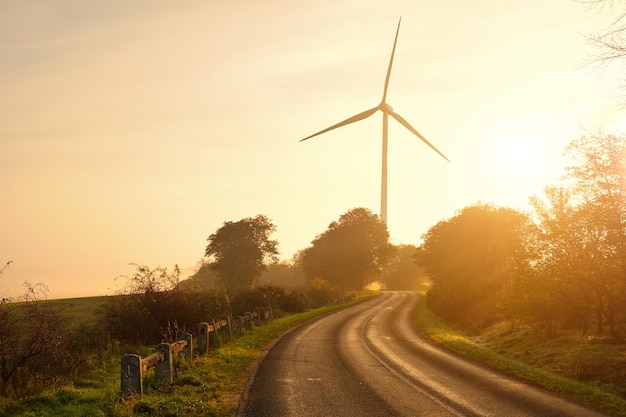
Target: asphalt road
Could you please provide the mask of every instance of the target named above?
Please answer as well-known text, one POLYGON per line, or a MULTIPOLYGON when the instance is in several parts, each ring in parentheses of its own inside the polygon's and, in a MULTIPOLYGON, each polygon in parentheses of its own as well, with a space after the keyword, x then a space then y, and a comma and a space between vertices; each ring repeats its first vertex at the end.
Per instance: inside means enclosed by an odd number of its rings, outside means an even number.
POLYGON ((419 298, 418 294, 406 292, 389 292, 366 302, 312 321, 288 333, 279 340, 259 363, 242 397, 238 413, 238 417, 371 416, 556 416, 596 417, 604 414, 580 406, 460 358, 437 347, 424 339, 411 323, 419 298))

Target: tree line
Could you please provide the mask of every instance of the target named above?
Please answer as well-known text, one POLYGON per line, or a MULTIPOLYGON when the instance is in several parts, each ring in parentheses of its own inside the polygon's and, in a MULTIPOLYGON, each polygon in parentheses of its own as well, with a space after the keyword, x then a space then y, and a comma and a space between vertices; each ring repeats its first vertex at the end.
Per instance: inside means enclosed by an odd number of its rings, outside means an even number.
POLYGON ((480 328, 502 319, 532 324, 546 334, 553 335, 563 328, 576 328, 585 333, 592 329, 600 333, 606 332, 613 337, 618 336, 618 326, 626 317, 626 140, 623 136, 597 134, 573 140, 566 150, 572 161, 565 174, 561 185, 546 187, 544 195, 531 197, 532 212, 528 213, 484 204, 479 204, 462 209, 452 218, 438 223, 429 229, 415 255, 416 262, 424 268, 434 284, 428 295, 429 306, 447 319, 470 328, 480 328))
MULTIPOLYGON (((428 293, 429 306, 448 321, 477 330, 501 320, 532 325, 545 334, 554 335, 562 328, 577 328, 586 333, 591 330, 617 337, 619 325, 626 317, 626 139, 620 135, 599 134, 585 136, 571 142, 565 151, 571 162, 559 185, 546 186, 543 195, 530 197, 531 212, 485 204, 476 204, 460 209, 452 218, 440 221, 425 232, 420 247, 391 245, 386 225, 372 212, 364 208, 355 208, 347 211, 312 240, 310 246, 297 253, 290 264, 281 264, 283 272, 291 271, 291 277, 302 276, 309 288, 326 289, 325 296, 359 290, 373 282, 382 281, 391 289, 415 289, 426 274, 432 286, 428 293)), ((269 238, 275 227, 264 215, 235 222, 227 222, 208 239, 206 268, 216 274, 218 283, 226 288, 250 288, 268 267, 276 269, 277 242, 269 238)))
MULTIPOLYGON (((614 135, 589 135, 573 141, 566 150, 572 161, 560 186, 547 186, 543 195, 531 197, 531 212, 479 203, 461 209, 451 218, 438 222, 423 235, 421 246, 390 244, 386 224, 366 208, 351 208, 310 241, 310 245, 296 254, 290 262, 277 262, 278 242, 270 237, 277 227, 264 215, 226 222, 208 237, 204 262, 192 279, 180 280, 180 270, 136 265, 134 274, 124 277, 127 285, 117 296, 109 297, 97 311, 97 323, 71 324, 61 312, 42 302, 46 293, 42 287, 28 284, 26 295, 19 303, 0 303, 0 395, 18 395, 76 370, 78 363, 95 363, 120 345, 152 344, 159 340, 173 340, 203 320, 228 314, 241 314, 257 306, 271 306, 278 315, 305 310, 335 301, 374 282, 382 282, 390 289, 417 289, 419 283, 429 279, 428 304, 439 316, 468 329, 479 330, 498 321, 529 324, 547 335, 555 335, 564 328, 605 333, 615 338, 623 335, 626 310, 626 137, 614 135), (267 285, 270 275, 282 285, 267 285), (210 280, 210 285, 198 285, 210 280)), ((0 271, 0 275, 8 272, 9 262, 0 271)))
POLYGON ((327 229, 312 240, 310 246, 296 253, 290 262, 277 262, 278 242, 270 238, 276 227, 264 214, 242 219, 236 222, 227 221, 214 233, 209 236, 205 254, 205 260, 190 281, 211 281, 214 286, 230 290, 252 288, 265 279, 280 280, 283 287, 324 287, 337 294, 361 290, 369 284, 383 280, 390 289, 415 289, 422 274, 419 267, 412 262, 411 257, 415 247, 411 245, 393 245, 389 243, 389 235, 386 224, 367 208, 353 208, 339 216, 338 220, 330 223, 327 229))

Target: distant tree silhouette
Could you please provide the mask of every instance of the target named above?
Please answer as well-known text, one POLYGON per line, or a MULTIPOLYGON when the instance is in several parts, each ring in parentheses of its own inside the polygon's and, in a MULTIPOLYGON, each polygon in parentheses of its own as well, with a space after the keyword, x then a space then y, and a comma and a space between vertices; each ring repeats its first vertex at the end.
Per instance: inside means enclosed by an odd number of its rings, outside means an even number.
POLYGON ((342 290, 359 290, 368 284, 380 278, 380 273, 388 258, 392 249, 389 243, 389 234, 385 225, 377 216, 367 209, 363 208, 354 208, 341 215, 337 222, 332 222, 326 231, 319 235, 311 242, 311 246, 303 251, 300 261, 307 280, 320 279, 342 290))
POLYGON ((306 284, 302 270, 291 262, 289 261, 280 261, 278 262, 274 262, 268 265, 266 269, 258 280, 260 285, 268 285, 286 288, 296 288, 298 287, 303 288, 306 284))
POLYGON ((205 261, 201 261, 197 267, 196 271, 187 279, 180 282, 180 286, 183 288, 199 291, 214 289, 219 286, 217 282, 218 278, 215 272, 211 268, 210 264, 205 261))
POLYGON ((277 260, 278 248, 278 242, 269 238, 276 229, 275 225, 264 215, 258 215, 251 218, 245 218, 236 222, 227 221, 214 233, 209 236, 205 254, 209 261, 210 268, 217 274, 219 283, 226 289, 235 289, 250 288, 266 268, 268 262, 277 260))
POLYGON ((424 272, 414 261, 414 256, 418 248, 413 245, 400 245, 394 247, 393 253, 384 269, 383 276, 383 280, 388 290, 416 290, 420 284, 429 280, 424 272))

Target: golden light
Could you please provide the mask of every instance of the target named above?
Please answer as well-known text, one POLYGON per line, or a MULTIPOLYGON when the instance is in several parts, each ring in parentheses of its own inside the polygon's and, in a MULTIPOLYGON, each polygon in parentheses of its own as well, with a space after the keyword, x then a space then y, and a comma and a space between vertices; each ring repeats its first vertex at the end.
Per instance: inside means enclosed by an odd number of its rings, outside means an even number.
POLYGON ((498 171, 509 176, 517 176, 526 175, 530 172, 535 171, 540 153, 540 146, 531 138, 519 136, 510 136, 497 142, 495 150, 495 158, 498 167, 498 171))

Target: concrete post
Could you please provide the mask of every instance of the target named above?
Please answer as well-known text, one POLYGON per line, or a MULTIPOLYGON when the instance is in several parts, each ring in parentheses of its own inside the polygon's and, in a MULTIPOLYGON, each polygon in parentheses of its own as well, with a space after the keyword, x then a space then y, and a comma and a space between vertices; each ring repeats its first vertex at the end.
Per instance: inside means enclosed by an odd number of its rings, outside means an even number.
POLYGON ((252 331, 253 322, 252 315, 250 312, 246 312, 245 314, 246 326, 247 330, 252 331))
POLYGON ((171 348, 169 343, 161 343, 155 349, 160 352, 164 355, 164 360, 156 364, 155 369, 155 380, 164 381, 169 383, 173 382, 173 360, 171 348))
POLYGON ((244 318, 241 316, 237 316, 235 319, 235 326, 234 324, 235 330, 235 334, 239 337, 243 336, 242 335, 243 329, 243 322, 244 318))
POLYGON ((205 322, 197 324, 197 335, 198 333, 197 342, 197 346, 198 354, 201 355, 207 354, 209 350, 209 330, 208 332, 209 323, 205 322))
POLYGON ((134 394, 143 395, 142 378, 143 371, 141 364, 141 356, 134 354, 127 354, 121 358, 121 394, 123 398, 134 394))
POLYGON ((217 324, 215 320, 211 320, 211 324, 213 328, 213 331, 209 332, 209 338, 210 344, 216 347, 219 346, 219 342, 217 330, 217 324))
POLYGON ((228 339, 229 341, 232 337, 231 320, 231 319, 230 315, 227 315, 222 318, 226 321, 226 325, 224 328, 224 333, 225 335, 228 339))
POLYGON ((193 358, 192 347, 192 335, 189 333, 185 333, 181 335, 181 340, 183 340, 187 341, 187 345, 186 346, 181 352, 181 354, 186 361, 190 363, 191 363, 193 358))

